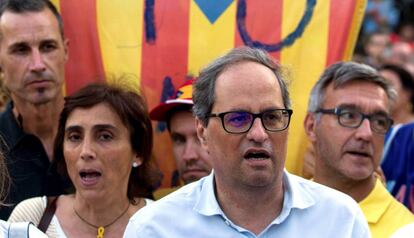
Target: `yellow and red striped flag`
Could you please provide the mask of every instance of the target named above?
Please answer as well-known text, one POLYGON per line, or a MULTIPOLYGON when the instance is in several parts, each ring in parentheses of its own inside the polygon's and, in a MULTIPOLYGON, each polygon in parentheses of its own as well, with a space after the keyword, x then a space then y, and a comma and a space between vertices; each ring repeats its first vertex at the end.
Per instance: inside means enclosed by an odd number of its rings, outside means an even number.
MULTIPOLYGON (((350 60, 363 16, 366 0, 243 0, 98 0, 78 1, 52 0, 63 16, 66 36, 69 40, 69 59, 66 70, 66 93, 71 93, 89 82, 95 81, 105 75, 127 75, 127 83, 137 88, 146 96, 150 109, 166 99, 174 92, 174 88, 182 84, 188 75, 197 76, 200 69, 209 62, 234 47, 246 45, 262 48, 268 51, 284 65, 290 69, 291 83, 290 89, 293 101, 294 114, 290 128, 288 155, 286 166, 289 171, 300 175, 302 167, 302 159, 307 141, 303 129, 303 120, 306 112, 308 96, 311 88, 326 66, 338 60, 350 60)), ((168 185, 171 179, 169 176, 175 167, 170 151, 171 147, 167 133, 161 131, 165 128, 157 126, 155 148, 155 156, 163 172, 167 175, 163 185, 168 185)))

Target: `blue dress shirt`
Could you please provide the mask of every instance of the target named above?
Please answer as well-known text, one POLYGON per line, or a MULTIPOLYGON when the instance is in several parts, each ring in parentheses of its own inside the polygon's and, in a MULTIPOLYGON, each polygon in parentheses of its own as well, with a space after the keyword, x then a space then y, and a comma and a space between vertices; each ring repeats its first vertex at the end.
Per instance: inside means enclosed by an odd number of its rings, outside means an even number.
POLYGON ((337 238, 348 237, 356 238, 363 237, 371 237, 367 223, 357 203, 347 195, 332 189, 290 174, 285 170, 284 175, 284 182, 285 188, 282 212, 257 236, 250 231, 233 223, 224 213, 217 201, 214 190, 214 172, 200 180, 187 185, 175 192, 141 209, 131 218, 124 234, 124 238, 133 238, 137 237, 144 238, 188 238, 192 237, 203 238, 256 237, 266 238, 275 237, 279 238, 288 237, 305 237, 314 238, 333 237, 337 238))

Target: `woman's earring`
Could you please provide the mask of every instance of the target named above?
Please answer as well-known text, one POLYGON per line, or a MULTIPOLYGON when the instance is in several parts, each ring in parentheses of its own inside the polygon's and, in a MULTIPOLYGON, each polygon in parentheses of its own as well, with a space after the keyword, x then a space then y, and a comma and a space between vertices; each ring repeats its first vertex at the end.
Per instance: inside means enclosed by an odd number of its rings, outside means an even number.
POLYGON ((133 162, 132 165, 133 168, 135 168, 139 166, 140 165, 136 162, 133 162))

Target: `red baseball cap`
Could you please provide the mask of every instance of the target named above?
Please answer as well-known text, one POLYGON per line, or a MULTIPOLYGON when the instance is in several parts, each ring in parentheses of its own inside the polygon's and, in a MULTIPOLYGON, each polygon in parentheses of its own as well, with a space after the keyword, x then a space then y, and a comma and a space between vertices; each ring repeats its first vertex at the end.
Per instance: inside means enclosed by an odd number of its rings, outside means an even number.
POLYGON ((179 87, 177 91, 175 92, 173 97, 160 104, 154 108, 150 111, 149 115, 152 120, 161 121, 166 121, 167 119, 168 112, 179 106, 186 105, 193 105, 192 94, 192 85, 194 81, 194 79, 189 79, 191 80, 186 80, 186 81, 183 85, 179 87))

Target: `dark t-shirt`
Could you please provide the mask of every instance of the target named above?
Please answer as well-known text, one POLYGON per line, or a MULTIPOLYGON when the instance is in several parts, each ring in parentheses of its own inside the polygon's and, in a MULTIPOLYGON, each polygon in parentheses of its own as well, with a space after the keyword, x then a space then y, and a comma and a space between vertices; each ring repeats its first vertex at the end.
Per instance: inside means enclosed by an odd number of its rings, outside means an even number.
POLYGON ((11 178, 10 185, 10 189, 7 197, 5 203, 12 205, 0 208, 0 219, 7 220, 15 205, 21 201, 28 198, 46 195, 50 196, 62 194, 65 188, 64 182, 52 167, 45 150, 40 140, 35 136, 24 132, 17 122, 12 111, 13 104, 9 103, 5 111, 0 114, 0 148, 4 153, 8 170, 11 178))

